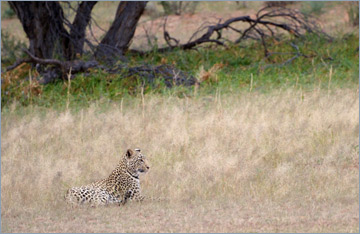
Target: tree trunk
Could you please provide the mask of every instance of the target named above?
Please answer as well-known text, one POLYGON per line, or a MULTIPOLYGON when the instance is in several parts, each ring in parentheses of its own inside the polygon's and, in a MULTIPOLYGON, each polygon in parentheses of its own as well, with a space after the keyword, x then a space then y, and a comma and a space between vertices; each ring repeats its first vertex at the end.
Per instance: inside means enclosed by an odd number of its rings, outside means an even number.
POLYGON ((86 29, 87 26, 91 18, 91 12, 93 8, 97 2, 95 1, 88 2, 86 1, 82 1, 77 10, 76 16, 73 22, 71 27, 70 34, 71 41, 74 47, 74 53, 72 59, 74 59, 77 54, 82 55, 83 53, 83 48, 85 39, 86 29))
POLYGON ((68 60, 72 57, 73 52, 71 50, 71 46, 69 46, 69 35, 63 25, 63 21, 64 17, 62 8, 58 2, 39 2, 35 1, 31 2, 24 2, 10 1, 9 3, 11 7, 16 13, 21 22, 30 44, 29 49, 31 53, 40 58, 53 58, 55 53, 68 60))
POLYGON ((101 58, 111 58, 115 56, 122 56, 125 51, 127 50, 134 35, 137 23, 145 8, 147 2, 143 1, 135 1, 131 2, 121 1, 118 6, 116 14, 115 19, 110 28, 101 42, 98 46, 96 53, 96 57, 101 58))
POLYGON ((74 60, 77 54, 82 55, 85 38, 86 28, 91 18, 91 12, 94 6, 98 2, 82 2, 79 6, 74 20, 72 24, 69 24, 70 30, 70 35, 64 26, 65 20, 62 7, 60 6, 59 2, 19 2, 15 1, 9 3, 11 7, 16 13, 23 26, 30 43, 29 50, 33 55, 39 58, 50 59, 58 56, 64 60, 74 60))

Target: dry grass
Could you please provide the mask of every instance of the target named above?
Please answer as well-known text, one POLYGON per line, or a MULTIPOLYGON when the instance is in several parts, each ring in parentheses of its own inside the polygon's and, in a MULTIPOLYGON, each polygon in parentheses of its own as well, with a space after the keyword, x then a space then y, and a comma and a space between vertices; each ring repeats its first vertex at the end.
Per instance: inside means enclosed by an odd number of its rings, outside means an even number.
POLYGON ((2 114, 1 127, 1 214, 2 232, 238 232, 359 232, 359 166, 358 149, 359 109, 358 90, 337 90, 330 94, 319 92, 302 93, 298 91, 274 92, 270 94, 247 93, 237 97, 221 95, 190 99, 185 99, 145 96, 143 109, 141 98, 114 104, 109 110, 100 111, 102 105, 96 104, 75 114, 48 110, 44 116, 34 106, 33 113, 21 116, 13 112, 2 114), (150 172, 141 178, 145 195, 171 198, 168 202, 146 202, 142 204, 131 203, 123 207, 108 207, 71 209, 64 204, 63 196, 67 188, 106 177, 115 166, 120 156, 127 147, 140 147, 149 158, 150 172))

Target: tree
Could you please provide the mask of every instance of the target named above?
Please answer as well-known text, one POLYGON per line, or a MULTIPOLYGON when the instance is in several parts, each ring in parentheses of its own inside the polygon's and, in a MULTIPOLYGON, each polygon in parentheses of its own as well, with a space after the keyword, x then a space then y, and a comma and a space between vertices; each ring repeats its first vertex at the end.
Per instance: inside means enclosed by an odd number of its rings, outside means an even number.
MULTIPOLYGON (((86 39, 86 30, 92 21, 91 12, 97 2, 90 2, 84 1, 78 4, 77 8, 73 8, 71 2, 65 2, 66 5, 77 13, 72 24, 64 15, 62 4, 58 2, 9 2, 11 7, 16 13, 30 42, 28 50, 25 50, 29 57, 18 61, 6 70, 12 69, 24 62, 28 62, 42 66, 53 65, 53 68, 47 69, 41 74, 43 78, 40 83, 48 83, 59 77, 63 77, 71 71, 72 74, 86 71, 92 67, 101 67, 110 72, 119 71, 125 67, 113 68, 114 61, 122 60, 124 54, 128 50, 140 17, 144 11, 147 2, 137 1, 127 2, 122 0, 118 6, 113 23, 98 44, 94 44, 86 39), (87 61, 81 60, 85 43, 89 47, 93 56, 93 60, 87 61), (99 66, 98 61, 105 61, 109 66, 99 66)), ((237 44, 247 39, 258 40, 262 42, 266 58, 272 55, 267 48, 268 38, 279 38, 276 36, 284 32, 298 37, 307 32, 321 33, 315 21, 295 10, 279 7, 268 6, 259 10, 256 15, 251 17, 247 15, 231 18, 213 25, 203 25, 192 35, 187 43, 180 44, 180 40, 172 37, 166 29, 166 18, 163 27, 165 40, 168 47, 156 48, 160 53, 175 49, 193 49, 202 44, 208 43, 226 47, 230 40, 223 37, 222 30, 230 30, 238 34, 238 39, 231 42, 237 44), (242 30, 236 27, 236 23, 244 23, 248 27, 242 30)), ((149 73, 150 80, 154 78, 154 72, 160 74, 179 74, 172 68, 165 67, 151 68, 145 66, 128 69, 130 72, 137 73, 144 77, 144 73, 149 73)), ((304 56, 293 46, 296 50, 294 57, 304 56)), ((132 50, 133 53, 143 54, 148 52, 132 50)), ((175 78, 168 75, 168 79, 175 78)), ((181 79, 185 82, 186 78, 181 79)))
MULTIPOLYGON (((40 59, 48 59, 60 56, 63 60, 74 60, 77 54, 82 55, 85 41, 85 31, 91 18, 91 11, 97 2, 90 2, 84 1, 79 4, 74 21, 71 24, 64 16, 63 9, 59 2, 19 2, 15 1, 9 3, 11 7, 16 13, 30 42, 29 52, 40 59), (70 32, 63 26, 65 25, 70 28, 70 32)), ((123 54, 127 49, 134 34, 136 27, 138 21, 145 8, 147 2, 128 2, 122 1, 119 4, 113 23, 103 39, 96 49, 96 55, 108 57, 114 55, 114 50, 118 54, 123 54)), ((93 48, 94 44, 89 46, 93 48)))
POLYGON ((70 60, 75 58, 76 53, 82 53, 82 49, 84 44, 85 30, 89 22, 92 9, 97 2, 82 2, 79 6, 73 24, 70 24, 70 33, 64 28, 65 20, 63 10, 59 2, 35 2, 9 2, 10 6, 16 13, 29 40, 29 49, 30 53, 39 58, 50 59, 56 56, 66 60, 70 60))
MULTIPOLYGON (((71 70, 72 74, 79 72, 86 71, 88 68, 98 66, 96 59, 101 59, 113 62, 115 58, 121 58, 124 53, 128 48, 135 31, 137 23, 144 10, 147 3, 143 1, 139 2, 135 1, 131 2, 121 1, 118 6, 114 21, 101 42, 97 45, 93 45, 90 41, 86 40, 86 29, 90 22, 92 9, 96 5, 96 1, 90 2, 84 1, 78 4, 75 17, 72 23, 64 16, 63 8, 59 2, 50 2, 46 1, 40 2, 25 2, 9 1, 10 6, 16 13, 29 40, 29 49, 24 51, 29 55, 29 59, 24 59, 17 61, 14 65, 10 67, 12 69, 23 62, 33 62, 43 65, 53 64, 59 68, 47 72, 44 76, 42 83, 48 83, 60 76, 64 77, 71 70), (74 60, 83 54, 85 41, 93 51, 94 59, 89 61, 74 60)), ((69 7, 71 8, 71 3, 67 2, 69 7)))
POLYGON ((100 43, 97 49, 96 54, 97 57, 104 57, 115 56, 118 54, 122 55, 129 48, 130 42, 134 35, 137 23, 145 8, 147 2, 131 2, 121 1, 117 9, 115 19, 105 36, 100 43))

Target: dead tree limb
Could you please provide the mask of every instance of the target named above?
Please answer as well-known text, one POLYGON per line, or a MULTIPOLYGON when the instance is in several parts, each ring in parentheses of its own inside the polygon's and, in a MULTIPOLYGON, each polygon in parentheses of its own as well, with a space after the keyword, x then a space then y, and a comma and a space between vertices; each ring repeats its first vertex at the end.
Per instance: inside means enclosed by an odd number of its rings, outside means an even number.
POLYGON ((198 82, 196 78, 186 72, 180 70, 173 66, 169 65, 149 66, 151 65, 144 65, 140 66, 126 68, 121 68, 122 70, 126 70, 126 76, 129 77, 135 75, 139 76, 145 82, 151 84, 155 83, 155 79, 163 79, 166 86, 169 87, 177 86, 178 85, 191 86, 198 82))
POLYGON ((87 62, 79 60, 66 61, 62 61, 55 59, 42 59, 37 57, 32 54, 27 50, 23 51, 30 57, 28 62, 33 62, 45 65, 54 65, 54 67, 48 69, 41 73, 41 77, 42 77, 39 81, 40 84, 46 84, 54 81, 60 77, 66 78, 65 77, 71 70, 71 74, 82 72, 86 72, 89 68, 100 68, 104 70, 109 73, 119 73, 124 74, 124 77, 131 77, 135 75, 144 80, 144 82, 151 84, 155 83, 155 79, 163 79, 167 87, 171 87, 177 85, 182 85, 189 86, 193 85, 197 82, 196 78, 190 75, 186 72, 180 70, 173 66, 167 65, 154 66, 148 65, 144 65, 132 67, 128 67, 127 65, 123 64, 113 67, 104 67, 99 65, 96 60, 87 61, 87 62))
POLYGON ((214 43, 222 46, 226 46, 225 42, 230 40, 223 37, 222 32, 223 29, 228 29, 240 34, 239 38, 233 42, 235 43, 239 43, 243 40, 248 38, 261 40, 265 51, 265 57, 268 54, 266 42, 266 38, 270 37, 274 37, 281 31, 286 32, 296 37, 300 37, 306 33, 314 33, 321 34, 330 39, 330 37, 322 31, 315 20, 303 14, 296 10, 279 7, 266 7, 259 10, 254 18, 247 16, 242 16, 228 19, 223 23, 220 22, 214 25, 202 26, 191 36, 189 41, 184 44, 180 44, 178 39, 171 37, 169 32, 166 29, 166 19, 163 27, 164 33, 164 38, 168 46, 157 50, 160 52, 166 52, 177 48, 183 50, 192 49, 201 44, 206 43, 214 43), (237 22, 241 22, 249 24, 249 27, 244 30, 241 30, 232 25, 237 22), (198 36, 201 31, 205 31, 202 35, 198 36), (175 42, 175 45, 171 43, 171 41, 175 42))
POLYGON ((24 63, 28 63, 32 61, 32 60, 28 58, 23 58, 25 59, 20 59, 18 60, 13 64, 7 67, 5 71, 8 72, 6 71, 10 71, 14 69, 24 63))
POLYGON ((171 45, 171 41, 174 41, 175 43, 174 47, 175 46, 178 46, 179 44, 179 40, 176 39, 170 36, 168 32, 166 31, 166 27, 167 17, 165 17, 165 20, 163 26, 164 38, 169 47, 173 47, 173 45, 171 45))
POLYGON ((71 71, 71 74, 75 74, 81 72, 85 72, 89 70, 87 69, 98 67, 99 65, 97 61, 96 60, 84 61, 80 60, 62 61, 55 59, 42 59, 37 57, 32 54, 28 50, 24 49, 24 52, 29 56, 31 61, 29 62, 32 62, 44 65, 53 65, 56 67, 53 69, 49 69, 45 72, 42 74, 43 78, 40 82, 40 83, 45 84, 49 83, 60 77, 63 78, 71 71))
POLYGON ((295 52, 282 53, 280 52, 274 52, 268 53, 268 54, 265 59, 266 59, 273 55, 278 54, 290 54, 294 55, 294 56, 287 60, 281 63, 277 64, 268 64, 264 66, 261 67, 262 70, 264 70, 270 67, 282 67, 288 64, 289 64, 296 59, 300 57, 306 57, 304 58, 314 57, 311 55, 307 55, 301 52, 300 51, 299 47, 295 44, 291 42, 290 45, 294 48, 295 52))

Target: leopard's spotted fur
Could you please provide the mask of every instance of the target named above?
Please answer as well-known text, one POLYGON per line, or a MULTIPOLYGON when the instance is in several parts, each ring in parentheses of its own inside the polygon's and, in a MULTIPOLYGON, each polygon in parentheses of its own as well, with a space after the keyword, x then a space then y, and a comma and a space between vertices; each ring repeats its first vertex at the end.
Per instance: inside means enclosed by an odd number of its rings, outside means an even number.
POLYGON ((88 203, 92 205, 122 204, 125 204, 127 200, 133 200, 140 201, 144 199, 141 192, 139 177, 139 173, 144 173, 148 171, 149 167, 145 162, 145 156, 142 154, 140 149, 133 150, 129 149, 122 157, 118 165, 112 172, 108 178, 95 182, 91 184, 79 187, 74 187, 68 190, 65 196, 66 201, 73 204, 81 204, 88 203))

